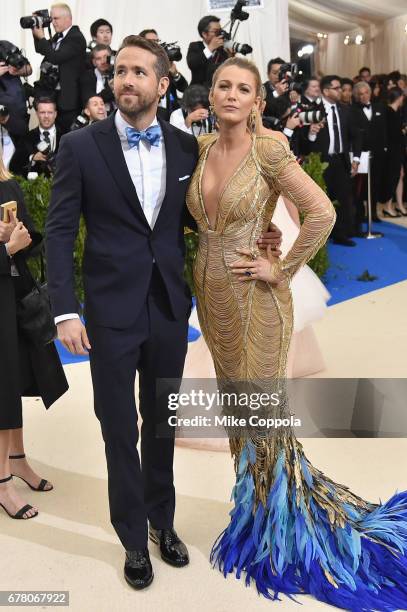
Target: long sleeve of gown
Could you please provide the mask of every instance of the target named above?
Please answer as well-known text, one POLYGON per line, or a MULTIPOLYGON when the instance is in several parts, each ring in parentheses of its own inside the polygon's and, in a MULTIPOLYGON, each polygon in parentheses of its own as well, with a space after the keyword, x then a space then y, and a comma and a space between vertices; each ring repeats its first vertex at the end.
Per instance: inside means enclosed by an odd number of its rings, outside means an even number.
POLYGON ((328 238, 336 219, 336 213, 330 200, 324 192, 309 176, 301 167, 290 150, 288 143, 275 136, 258 137, 258 150, 263 174, 272 187, 282 194, 287 195, 304 217, 298 236, 291 248, 279 265, 282 272, 290 278, 315 255, 328 238))

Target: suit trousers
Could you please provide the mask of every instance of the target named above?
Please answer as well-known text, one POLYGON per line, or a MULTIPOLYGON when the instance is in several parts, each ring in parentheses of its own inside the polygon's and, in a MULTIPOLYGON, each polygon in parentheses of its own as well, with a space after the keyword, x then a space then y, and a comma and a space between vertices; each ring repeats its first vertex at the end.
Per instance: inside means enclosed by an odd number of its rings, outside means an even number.
POLYGON ((350 237, 354 231, 355 214, 352 193, 352 184, 350 172, 350 166, 347 162, 345 154, 329 155, 329 164, 324 173, 324 177, 327 187, 328 196, 333 201, 337 200, 338 204, 336 208, 337 218, 332 233, 333 239, 344 239, 350 237))
POLYGON ((119 320, 117 328, 99 327, 86 322, 91 346, 90 361, 94 395, 94 409, 100 424, 105 446, 108 474, 108 489, 111 521, 125 550, 138 550, 147 547, 148 528, 147 520, 156 530, 173 527, 175 507, 175 492, 173 478, 174 428, 169 426, 168 396, 157 383, 161 378, 177 379, 166 392, 178 392, 182 376, 187 349, 188 317, 176 321, 172 316, 165 287, 157 269, 153 265, 153 272, 147 299, 136 322, 131 328, 121 329, 119 320), (139 411, 142 417, 140 457, 137 448, 139 434, 135 395, 135 379, 139 372, 139 411))
MULTIPOLYGON (((372 217, 377 218, 377 204, 380 200, 380 191, 383 183, 384 165, 385 159, 384 154, 373 154, 370 162, 371 166, 370 174, 371 190, 371 201, 372 217)), ((368 201, 368 174, 361 174, 355 176, 353 180, 354 186, 354 198, 356 213, 355 222, 356 228, 360 230, 361 225, 365 218, 365 212, 364 201, 368 201)))

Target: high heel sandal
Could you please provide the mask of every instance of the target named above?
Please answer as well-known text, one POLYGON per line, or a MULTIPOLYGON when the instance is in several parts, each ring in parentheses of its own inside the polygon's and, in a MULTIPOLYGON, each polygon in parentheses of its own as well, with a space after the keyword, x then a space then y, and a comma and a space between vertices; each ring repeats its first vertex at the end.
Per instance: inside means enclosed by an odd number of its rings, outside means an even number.
MULTIPOLYGON (((45 489, 46 484, 51 484, 45 479, 41 479, 40 483, 37 488, 32 486, 31 484, 22 477, 15 474, 12 474, 12 476, 17 477, 24 481, 33 491, 46 492, 50 492, 53 488, 52 484, 50 489, 45 489)), ((9 456, 9 459, 23 459, 27 456, 24 454, 20 454, 22 455, 15 455, 9 456)))
MULTIPOLYGON (((5 506, 0 502, 0 506, 3 508, 10 518, 27 520, 31 518, 33 518, 38 515, 38 511, 34 511, 36 513, 31 516, 24 517, 25 512, 26 513, 34 507, 29 504, 27 504, 17 511, 17 513, 13 515, 9 512, 5 506)), ((10 481, 12 478, 12 474, 8 477, 0 480, 0 484, 10 481)))
POLYGON ((386 210, 383 209, 382 212, 383 216, 386 216, 392 218, 397 218, 401 216, 400 214, 394 214, 390 213, 386 210))
POLYGON ((407 212, 403 212, 402 210, 397 207, 394 209, 399 213, 400 213, 401 216, 407 216, 407 212))

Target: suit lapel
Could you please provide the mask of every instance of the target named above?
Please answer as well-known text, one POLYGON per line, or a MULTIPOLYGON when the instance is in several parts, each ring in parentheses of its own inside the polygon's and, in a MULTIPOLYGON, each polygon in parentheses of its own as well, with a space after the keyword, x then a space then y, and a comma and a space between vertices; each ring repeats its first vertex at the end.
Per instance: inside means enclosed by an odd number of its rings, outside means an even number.
POLYGON ((118 136, 114 120, 115 113, 98 124, 98 129, 94 131, 93 135, 101 153, 112 176, 123 195, 137 213, 139 218, 146 226, 150 231, 150 227, 145 216, 138 197, 137 192, 130 176, 124 156, 119 136, 118 136))

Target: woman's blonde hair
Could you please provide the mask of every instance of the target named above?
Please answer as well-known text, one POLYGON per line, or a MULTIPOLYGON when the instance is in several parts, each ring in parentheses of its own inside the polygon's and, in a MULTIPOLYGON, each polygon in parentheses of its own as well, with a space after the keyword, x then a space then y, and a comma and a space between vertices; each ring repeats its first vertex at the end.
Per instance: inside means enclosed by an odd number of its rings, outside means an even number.
POLYGON ((1 154, 0 156, 0 182, 3 182, 11 179, 13 175, 7 170, 5 166, 1 154))
MULTIPOLYGON (((213 94, 213 89, 223 69, 232 66, 247 70, 254 76, 255 82, 255 87, 256 99, 258 96, 262 102, 265 91, 264 90, 259 70, 258 69, 254 62, 242 57, 233 57, 228 59, 217 68, 213 75, 210 93, 213 94)), ((261 131, 262 124, 260 111, 258 109, 256 115, 255 125, 252 125, 251 114, 248 119, 248 127, 250 131, 259 134, 261 131)))

